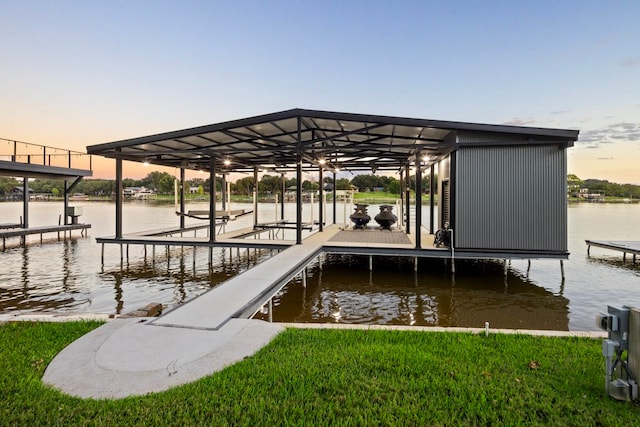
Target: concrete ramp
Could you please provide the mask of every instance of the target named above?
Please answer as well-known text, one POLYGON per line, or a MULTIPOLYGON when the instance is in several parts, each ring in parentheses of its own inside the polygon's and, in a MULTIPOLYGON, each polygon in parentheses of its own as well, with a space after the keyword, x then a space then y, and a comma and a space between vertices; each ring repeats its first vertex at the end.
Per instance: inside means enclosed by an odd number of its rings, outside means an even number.
POLYGON ((121 398, 163 391, 173 387, 194 381, 221 370, 225 367, 252 355, 269 342, 284 328, 275 324, 257 320, 233 319, 218 331, 152 326, 147 323, 150 318, 131 318, 111 321, 77 340, 57 355, 47 368, 43 378, 44 382, 70 395, 85 398, 121 398))
POLYGON ((247 319, 254 313, 321 251, 323 244, 336 230, 311 236, 303 244, 290 247, 241 274, 157 318, 117 319, 106 324, 75 341, 55 357, 45 372, 43 382, 71 395, 86 398, 119 398, 161 391, 199 379, 253 354, 269 342, 284 328, 279 325, 259 320, 247 319))

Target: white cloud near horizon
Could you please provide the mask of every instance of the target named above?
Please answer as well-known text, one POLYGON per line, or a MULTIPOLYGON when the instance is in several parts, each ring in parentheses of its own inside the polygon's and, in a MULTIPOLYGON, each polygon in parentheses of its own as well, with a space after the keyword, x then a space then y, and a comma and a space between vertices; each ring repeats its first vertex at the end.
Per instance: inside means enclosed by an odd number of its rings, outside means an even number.
POLYGON ((621 142, 636 142, 640 143, 640 123, 621 122, 597 129, 587 130, 580 133, 578 143, 584 144, 584 148, 598 148, 603 144, 607 144, 621 142))

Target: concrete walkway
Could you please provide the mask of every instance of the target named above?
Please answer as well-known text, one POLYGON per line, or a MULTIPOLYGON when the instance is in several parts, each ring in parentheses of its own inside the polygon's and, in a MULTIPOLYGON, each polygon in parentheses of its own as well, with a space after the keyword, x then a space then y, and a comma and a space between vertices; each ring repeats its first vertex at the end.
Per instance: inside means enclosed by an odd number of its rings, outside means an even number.
POLYGON ((249 318, 322 250, 322 244, 340 230, 336 227, 309 237, 300 245, 294 245, 243 273, 157 318, 116 319, 98 328, 74 342, 57 355, 45 371, 43 382, 71 395, 86 398, 118 398, 161 391, 199 379, 253 354, 273 339, 284 327, 279 325, 249 318))
POLYGON ((232 319, 219 331, 153 326, 148 324, 149 317, 113 320, 75 341, 56 356, 47 368, 43 378, 44 382, 70 395, 85 398, 121 398, 163 391, 176 386, 194 381, 218 371, 253 354, 268 343, 284 328, 279 325, 258 320, 232 319))

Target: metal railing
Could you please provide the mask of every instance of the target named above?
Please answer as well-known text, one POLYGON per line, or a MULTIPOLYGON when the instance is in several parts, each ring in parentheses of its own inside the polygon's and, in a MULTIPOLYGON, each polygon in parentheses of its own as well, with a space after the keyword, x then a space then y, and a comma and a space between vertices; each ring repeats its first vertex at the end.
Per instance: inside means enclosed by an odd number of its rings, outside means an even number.
POLYGON ((0 160, 29 164, 89 170, 93 169, 91 155, 81 152, 19 141, 0 138, 0 160))

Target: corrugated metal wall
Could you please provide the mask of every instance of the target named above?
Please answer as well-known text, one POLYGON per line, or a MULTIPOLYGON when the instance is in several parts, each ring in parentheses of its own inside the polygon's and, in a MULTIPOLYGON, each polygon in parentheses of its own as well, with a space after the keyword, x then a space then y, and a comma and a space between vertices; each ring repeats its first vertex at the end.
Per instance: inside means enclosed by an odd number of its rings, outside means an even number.
POLYGON ((557 145, 522 146, 462 147, 457 151, 456 186, 456 246, 461 248, 533 251, 567 252, 566 149, 557 145))

